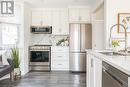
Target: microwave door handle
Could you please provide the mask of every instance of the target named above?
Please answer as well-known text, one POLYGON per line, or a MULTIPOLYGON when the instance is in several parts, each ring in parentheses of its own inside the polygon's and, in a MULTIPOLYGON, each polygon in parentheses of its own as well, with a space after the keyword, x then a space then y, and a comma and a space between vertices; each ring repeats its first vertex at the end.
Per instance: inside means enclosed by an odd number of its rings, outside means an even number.
POLYGON ((126 86, 124 86, 123 82, 118 79, 118 77, 117 77, 108 71, 106 70, 102 70, 111 77, 122 86, 124 87, 128 87, 126 86))

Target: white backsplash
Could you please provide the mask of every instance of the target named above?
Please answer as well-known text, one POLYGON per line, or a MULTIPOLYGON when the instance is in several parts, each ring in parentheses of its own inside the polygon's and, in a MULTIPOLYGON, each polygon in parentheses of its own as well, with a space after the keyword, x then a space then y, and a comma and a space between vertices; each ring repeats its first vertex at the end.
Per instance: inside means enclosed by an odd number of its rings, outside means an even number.
POLYGON ((56 45, 59 41, 59 40, 67 38, 69 36, 53 36, 51 37, 52 45, 56 45))
POLYGON ((61 36, 57 36, 50 34, 52 35, 46 34, 31 34, 31 45, 39 45, 37 44, 42 45, 54 45, 55 46, 58 41, 64 38, 69 37, 67 36, 63 36, 59 35, 61 36))
POLYGON ((45 45, 50 45, 51 43, 50 39, 51 41, 51 36, 47 34, 32 34, 31 37, 31 44, 33 45, 38 44, 36 45, 40 44, 45 45))

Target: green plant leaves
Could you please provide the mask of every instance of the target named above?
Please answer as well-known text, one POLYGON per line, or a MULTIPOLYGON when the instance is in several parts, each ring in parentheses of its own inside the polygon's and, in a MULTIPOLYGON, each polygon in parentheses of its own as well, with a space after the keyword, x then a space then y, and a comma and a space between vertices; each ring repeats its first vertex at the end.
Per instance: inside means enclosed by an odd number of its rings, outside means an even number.
POLYGON ((11 51, 11 56, 13 60, 14 64, 14 68, 19 68, 20 64, 19 53, 19 49, 17 48, 12 48, 11 51))

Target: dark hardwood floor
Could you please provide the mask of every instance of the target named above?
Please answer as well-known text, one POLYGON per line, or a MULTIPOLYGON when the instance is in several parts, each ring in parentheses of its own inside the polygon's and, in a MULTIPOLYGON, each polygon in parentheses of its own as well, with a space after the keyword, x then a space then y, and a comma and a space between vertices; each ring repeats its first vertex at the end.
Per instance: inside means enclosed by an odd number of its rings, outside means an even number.
POLYGON ((86 77, 85 73, 79 73, 81 74, 77 73, 63 72, 59 72, 53 71, 51 72, 31 72, 24 76, 24 78, 23 76, 21 80, 19 80, 12 82, 8 79, 0 80, 0 87, 86 87, 86 77))

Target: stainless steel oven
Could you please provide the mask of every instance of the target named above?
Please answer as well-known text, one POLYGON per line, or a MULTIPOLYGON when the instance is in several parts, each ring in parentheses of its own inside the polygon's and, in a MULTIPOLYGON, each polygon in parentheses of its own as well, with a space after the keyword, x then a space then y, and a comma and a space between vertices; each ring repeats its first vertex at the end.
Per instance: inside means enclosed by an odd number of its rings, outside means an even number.
POLYGON ((51 34, 52 32, 52 26, 31 26, 31 33, 38 34, 51 34))
POLYGON ((30 70, 41 70, 48 71, 49 70, 50 72, 50 65, 51 51, 51 46, 44 46, 46 45, 42 46, 38 45, 36 46, 31 46, 29 47, 30 57, 30 70))
POLYGON ((102 87, 128 87, 128 75, 125 74, 119 70, 114 67, 110 65, 105 62, 103 62, 102 77, 102 87))

